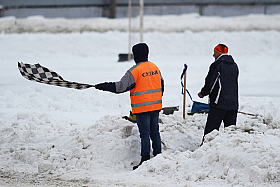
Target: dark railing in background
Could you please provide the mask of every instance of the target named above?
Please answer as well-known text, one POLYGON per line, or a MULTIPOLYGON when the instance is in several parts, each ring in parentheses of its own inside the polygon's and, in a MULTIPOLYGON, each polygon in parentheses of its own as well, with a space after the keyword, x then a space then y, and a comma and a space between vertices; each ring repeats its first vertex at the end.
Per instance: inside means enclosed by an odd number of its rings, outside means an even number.
MULTIPOLYGON (((129 0, 46 0, 0 0, 0 17, 6 16, 25 17, 35 15, 42 15, 46 17, 107 17, 111 18, 122 17, 127 17, 127 8, 129 0), (72 12, 72 14, 66 12, 72 12), (56 12, 55 10, 60 10, 56 12)), ((251 13, 275 14, 280 13, 280 0, 144 0, 145 8, 145 15, 156 15, 175 14, 194 13, 198 13, 201 15, 216 15, 226 16, 225 13, 215 13, 213 9, 220 9, 218 8, 228 9, 234 12, 228 16, 251 13)), ((134 8, 134 16, 137 16, 137 10, 139 10, 139 0, 131 0, 132 5, 134 8)))

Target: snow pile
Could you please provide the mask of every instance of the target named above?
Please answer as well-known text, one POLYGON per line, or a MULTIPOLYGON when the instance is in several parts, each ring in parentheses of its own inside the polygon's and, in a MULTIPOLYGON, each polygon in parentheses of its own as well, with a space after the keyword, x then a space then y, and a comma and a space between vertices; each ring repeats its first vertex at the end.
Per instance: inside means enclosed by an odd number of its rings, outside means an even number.
MULTIPOLYGON (((235 17, 206 17, 195 13, 193 14, 189 14, 169 16, 144 16, 144 31, 177 32, 192 31, 196 32, 211 31, 255 31, 262 31, 273 30, 280 31, 280 15, 250 15, 235 17), (208 24, 210 22, 214 24, 208 24)), ((32 16, 30 17, 21 19, 17 19, 14 17, 4 17, 0 19, 0 32, 9 33, 21 33, 26 32, 35 33, 39 32, 54 33, 61 33, 93 31, 98 32, 117 31, 128 32, 128 18, 118 19, 99 18, 77 19, 72 19, 58 18, 48 19, 41 16, 32 16)), ((139 17, 132 18, 132 26, 131 30, 134 32, 139 32, 139 17)))
MULTIPOLYGON (((253 185, 280 182, 280 122, 273 121, 271 116, 264 117, 260 116, 250 117, 239 116, 239 125, 215 131, 207 135, 203 146, 199 147, 206 118, 205 114, 189 116, 184 121, 177 114, 168 116, 161 114, 160 132, 162 137, 163 153, 145 163, 135 171, 131 173, 131 167, 139 162, 140 146, 139 135, 136 124, 127 121, 118 116, 104 116, 94 124, 82 129, 79 124, 59 120, 45 114, 18 113, 16 120, 6 121, 1 120, 2 129, 0 133, 1 141, 1 172, 8 171, 25 172, 27 179, 23 182, 36 178, 31 174, 44 175, 54 178, 75 173, 78 180, 87 178, 89 184, 92 174, 94 178, 106 172, 114 173, 118 171, 133 178, 137 176, 145 176, 149 179, 165 182, 176 182, 179 186, 186 183, 198 183, 205 180, 216 181, 224 181, 231 185, 253 185)), ((130 184, 131 180, 124 178, 118 178, 130 184)), ((112 175, 114 181, 116 176, 112 175)))
MULTIPOLYGON (((174 151, 170 154, 164 153, 156 158, 152 161, 145 163, 143 167, 137 171, 143 175, 148 172, 152 173, 155 175, 165 175, 170 178, 175 178, 179 181, 198 181, 206 179, 222 179, 232 184, 238 184, 247 185, 251 182, 255 183, 272 182, 280 182, 280 172, 279 168, 280 164, 280 143, 279 122, 273 122, 268 119, 257 117, 249 123, 245 121, 244 124, 240 124, 236 127, 228 127, 224 132, 214 131, 206 136, 206 140, 203 146, 193 152, 187 151, 183 152, 179 151, 174 151), (267 124, 263 123, 264 119, 271 122, 267 124)), ((190 129, 186 124, 185 130, 190 129)))
MULTIPOLYGON (((242 32, 242 28, 250 26, 246 16, 227 19, 240 19, 240 30, 236 32, 215 31, 195 32, 190 31, 176 32, 175 26, 185 25, 185 20, 177 16, 165 16, 163 17, 146 17, 156 20, 144 23, 146 28, 152 28, 153 32, 145 32, 144 37, 150 48, 150 60, 158 65, 165 80, 165 91, 163 99, 163 106, 179 106, 180 110, 171 115, 160 114, 160 129, 163 153, 146 162, 133 172, 132 167, 140 161, 140 141, 137 125, 121 118, 129 114, 130 108, 129 93, 115 95, 94 89, 76 90, 52 86, 29 81, 22 77, 17 68, 17 60, 32 64, 38 63, 57 72, 66 80, 92 84, 107 81, 115 81, 120 79, 127 69, 134 65, 133 61, 118 63, 118 54, 127 51, 128 32, 111 31, 107 32, 60 33, 56 34, 48 33, 0 34, 0 53, 1 57, 0 86, 0 185, 5 186, 168 186, 222 186, 266 186, 277 187, 280 182, 280 92, 279 55, 280 31, 260 31, 242 32), (188 63, 187 86, 195 101, 207 102, 207 98, 200 99, 196 96, 202 85, 212 59, 213 48, 218 43, 226 43, 230 51, 240 68, 239 91, 240 95, 240 111, 253 114, 251 115, 238 114, 237 126, 225 128, 221 126, 220 131, 214 131, 207 136, 203 146, 199 147, 202 137, 207 115, 203 114, 187 115, 186 119, 182 119, 182 100, 180 78, 184 63, 188 63), (158 32, 159 27, 170 30, 166 32, 158 32), (177 20, 176 25, 172 21, 177 20)), ((205 20, 205 24, 193 24, 193 30, 200 31, 204 28, 210 28, 218 22, 211 17, 200 17, 205 20)), ((46 19, 36 18, 38 22, 29 29, 44 31, 46 19)), ((114 24, 104 24, 107 20, 97 18, 94 25, 105 25, 114 28, 114 24)), ((251 23, 264 27, 262 21, 270 16, 259 16, 259 22, 251 23)), ((60 22, 61 28, 69 28, 72 24, 60 22)), ((190 111, 191 101, 187 98, 187 111, 190 111)), ((126 25, 127 19, 120 20, 118 25, 126 25)), ((1 24, 9 18, 0 19, 0 27, 8 24, 1 24)), ((132 38, 134 43, 139 42, 135 33, 132 38)), ((49 20, 51 24, 56 24, 56 20, 49 20)), ((196 15, 184 15, 190 18, 196 15)))

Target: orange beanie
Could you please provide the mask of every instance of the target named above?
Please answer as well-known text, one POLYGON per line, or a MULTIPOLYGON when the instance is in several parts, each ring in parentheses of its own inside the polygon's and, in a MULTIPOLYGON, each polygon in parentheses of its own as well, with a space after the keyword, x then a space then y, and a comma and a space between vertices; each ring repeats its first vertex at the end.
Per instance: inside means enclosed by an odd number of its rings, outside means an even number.
POLYGON ((222 44, 218 44, 214 49, 214 52, 217 52, 221 54, 225 54, 228 53, 228 47, 226 45, 222 44))

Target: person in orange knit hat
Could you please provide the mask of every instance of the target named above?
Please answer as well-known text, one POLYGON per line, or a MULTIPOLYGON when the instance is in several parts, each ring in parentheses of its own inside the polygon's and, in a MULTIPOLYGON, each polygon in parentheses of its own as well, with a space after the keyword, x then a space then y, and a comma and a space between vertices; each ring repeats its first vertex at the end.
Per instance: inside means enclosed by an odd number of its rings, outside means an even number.
POLYGON ((215 60, 210 66, 209 71, 205 79, 205 83, 198 95, 201 99, 205 96, 209 95, 209 111, 203 137, 202 144, 204 140, 205 135, 216 129, 219 130, 220 125, 223 120, 225 128, 231 125, 236 125, 237 114, 238 108, 238 82, 239 70, 237 65, 231 55, 228 55, 228 47, 224 44, 219 44, 214 48, 214 52, 213 56, 215 60))

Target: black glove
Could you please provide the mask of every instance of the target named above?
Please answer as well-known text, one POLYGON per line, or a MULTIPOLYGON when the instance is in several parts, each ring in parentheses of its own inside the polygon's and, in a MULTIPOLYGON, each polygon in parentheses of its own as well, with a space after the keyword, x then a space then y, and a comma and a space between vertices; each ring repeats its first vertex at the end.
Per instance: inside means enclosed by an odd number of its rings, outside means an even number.
POLYGON ((95 88, 100 90, 104 90, 105 86, 103 85, 106 83, 100 83, 96 85, 95 84, 95 88))
POLYGON ((95 84, 95 88, 100 90, 114 92, 112 93, 116 93, 116 87, 114 82, 106 82, 104 83, 100 83, 96 85, 95 84))

